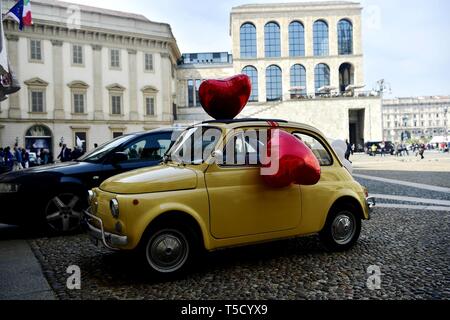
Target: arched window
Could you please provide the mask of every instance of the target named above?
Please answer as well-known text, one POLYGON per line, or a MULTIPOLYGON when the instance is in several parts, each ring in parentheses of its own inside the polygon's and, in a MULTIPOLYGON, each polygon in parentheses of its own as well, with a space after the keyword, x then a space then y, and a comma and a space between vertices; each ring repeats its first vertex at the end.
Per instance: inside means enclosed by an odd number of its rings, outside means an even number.
POLYGON ((275 65, 270 65, 266 70, 266 87, 267 101, 281 101, 282 99, 282 73, 281 68, 275 65))
POLYGON ((241 58, 256 58, 257 54, 256 32, 256 28, 253 24, 249 23, 246 23, 241 26, 240 31, 240 42, 241 58))
POLYGON ((297 21, 293 21, 289 26, 289 48, 290 56, 292 57, 305 56, 305 37, 304 28, 303 24, 297 21))
POLYGON ((344 63, 340 66, 339 70, 340 90, 340 92, 345 92, 348 86, 354 84, 354 66, 348 63, 344 63))
POLYGON ((327 64, 318 64, 315 68, 315 87, 316 93, 318 93, 320 88, 331 85, 330 84, 330 70, 327 64))
POLYGON ((329 54, 329 32, 327 23, 321 20, 319 20, 314 23, 313 31, 314 49, 314 55, 317 56, 328 56, 329 54))
POLYGON ((305 96, 307 87, 306 86, 306 72, 305 67, 299 64, 296 64, 291 67, 290 73, 291 95, 291 99, 298 98, 301 96, 305 96))
POLYGON ((339 21, 338 26, 338 45, 339 55, 346 55, 353 54, 353 27, 350 21, 344 19, 339 21))
POLYGON ((250 78, 252 86, 252 89, 249 101, 252 102, 257 102, 258 100, 258 93, 259 95, 258 86, 258 72, 256 68, 252 66, 245 66, 247 67, 243 68, 242 73, 245 74, 250 78))
POLYGON ((279 25, 274 22, 270 22, 265 25, 265 57, 280 57, 281 55, 280 29, 279 25))

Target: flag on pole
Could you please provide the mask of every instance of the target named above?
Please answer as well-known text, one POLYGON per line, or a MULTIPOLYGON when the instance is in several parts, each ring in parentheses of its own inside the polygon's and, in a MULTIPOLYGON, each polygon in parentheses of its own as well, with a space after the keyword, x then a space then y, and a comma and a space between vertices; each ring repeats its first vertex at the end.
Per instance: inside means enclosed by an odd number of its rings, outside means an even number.
MULTIPOLYGON (((9 68, 8 55, 7 51, 5 33, 4 35, 3 21, 0 25, 0 75, 4 75, 9 73, 9 68)), ((2 3, 0 0, 0 17, 2 14, 2 3)))
POLYGON ((23 26, 30 26, 32 25, 32 21, 31 6, 30 0, 18 0, 16 4, 12 7, 6 15, 10 17, 20 24, 19 25, 19 29, 23 31, 23 26))

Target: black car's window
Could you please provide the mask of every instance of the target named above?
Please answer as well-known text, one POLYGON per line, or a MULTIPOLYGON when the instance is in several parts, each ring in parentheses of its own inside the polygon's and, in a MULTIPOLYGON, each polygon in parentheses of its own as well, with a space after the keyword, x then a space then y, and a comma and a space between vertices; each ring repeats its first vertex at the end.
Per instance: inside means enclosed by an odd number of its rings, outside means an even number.
POLYGON ((126 146, 125 147, 122 152, 126 153, 128 157, 127 162, 148 161, 162 161, 165 154, 170 147, 172 143, 171 139, 173 135, 169 132, 167 133, 161 133, 148 135, 134 141, 126 146))
POLYGON ((306 144, 312 151, 318 160, 320 164, 320 166, 330 166, 334 163, 330 154, 327 150, 322 143, 315 138, 309 135, 300 133, 294 133, 295 138, 296 137, 306 144))
POLYGON ((83 157, 78 160, 79 161, 92 162, 96 162, 101 160, 105 156, 113 150, 121 145, 127 141, 132 137, 128 136, 123 136, 118 138, 117 138, 112 141, 105 144, 99 147, 83 157))

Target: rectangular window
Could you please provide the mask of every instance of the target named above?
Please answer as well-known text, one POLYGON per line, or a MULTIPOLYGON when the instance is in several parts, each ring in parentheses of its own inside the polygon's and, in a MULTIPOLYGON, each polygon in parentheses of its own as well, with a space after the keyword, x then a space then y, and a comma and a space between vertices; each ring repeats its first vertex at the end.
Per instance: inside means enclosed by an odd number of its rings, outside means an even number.
POLYGON ((118 49, 111 49, 110 52, 110 67, 113 68, 120 68, 120 50, 118 49))
POLYGON ((41 41, 39 40, 30 40, 30 56, 31 60, 40 61, 42 61, 42 52, 41 41))
POLYGON ((36 113, 43 113, 44 111, 44 92, 42 91, 32 91, 31 94, 31 112, 36 113))
POLYGON ((122 96, 120 95, 112 95, 111 98, 111 111, 113 115, 121 115, 122 113, 122 96))
MULTIPOLYGON (((75 145, 81 149, 81 153, 80 156, 86 153, 87 149, 87 133, 85 132, 75 132, 75 145)), ((75 158, 74 160, 76 160, 75 158)))
POLYGON ((123 132, 113 132, 113 139, 119 138, 119 137, 123 136, 123 132))
POLYGON ((190 107, 194 107, 194 81, 192 80, 188 80, 188 106, 190 107))
POLYGON ((84 63, 83 60, 83 47, 80 45, 73 45, 72 49, 72 53, 73 61, 72 59, 73 64, 77 65, 81 65, 84 63))
POLYGON ((153 97, 146 97, 145 101, 146 103, 146 115, 151 116, 155 115, 155 98, 153 97))
POLYGON ((200 98, 199 93, 200 86, 202 81, 200 80, 195 80, 195 84, 196 98, 196 106, 199 107, 201 106, 200 98))
POLYGON ((84 114, 85 112, 85 95, 81 93, 74 93, 73 95, 73 99, 74 113, 79 114, 84 114))
POLYGON ((146 53, 145 56, 145 71, 154 71, 154 67, 153 54, 150 54, 146 53))

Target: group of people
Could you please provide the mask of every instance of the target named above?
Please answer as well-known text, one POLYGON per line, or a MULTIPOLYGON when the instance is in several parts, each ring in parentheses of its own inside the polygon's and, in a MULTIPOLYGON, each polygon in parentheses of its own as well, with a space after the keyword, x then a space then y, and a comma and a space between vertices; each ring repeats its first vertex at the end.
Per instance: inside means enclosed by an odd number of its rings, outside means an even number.
POLYGON ((57 158, 59 160, 62 162, 68 162, 80 158, 84 153, 83 149, 78 146, 74 147, 73 151, 69 148, 68 148, 66 144, 61 143, 60 146, 61 150, 57 158))
POLYGON ((4 168, 3 171, 16 171, 24 169, 29 168, 30 164, 30 156, 29 152, 25 149, 15 145, 13 149, 9 146, 5 148, 0 148, 0 167, 4 168))
MULTIPOLYGON (((49 149, 39 149, 35 152, 32 152, 17 145, 12 148, 8 146, 4 148, 0 147, 0 173, 11 171, 18 171, 29 168, 32 166, 37 166, 51 164, 55 162, 49 149)), ((63 162, 68 162, 80 158, 84 153, 83 149, 79 147, 76 147, 72 150, 68 148, 66 144, 60 144, 61 150, 57 159, 63 162)))

